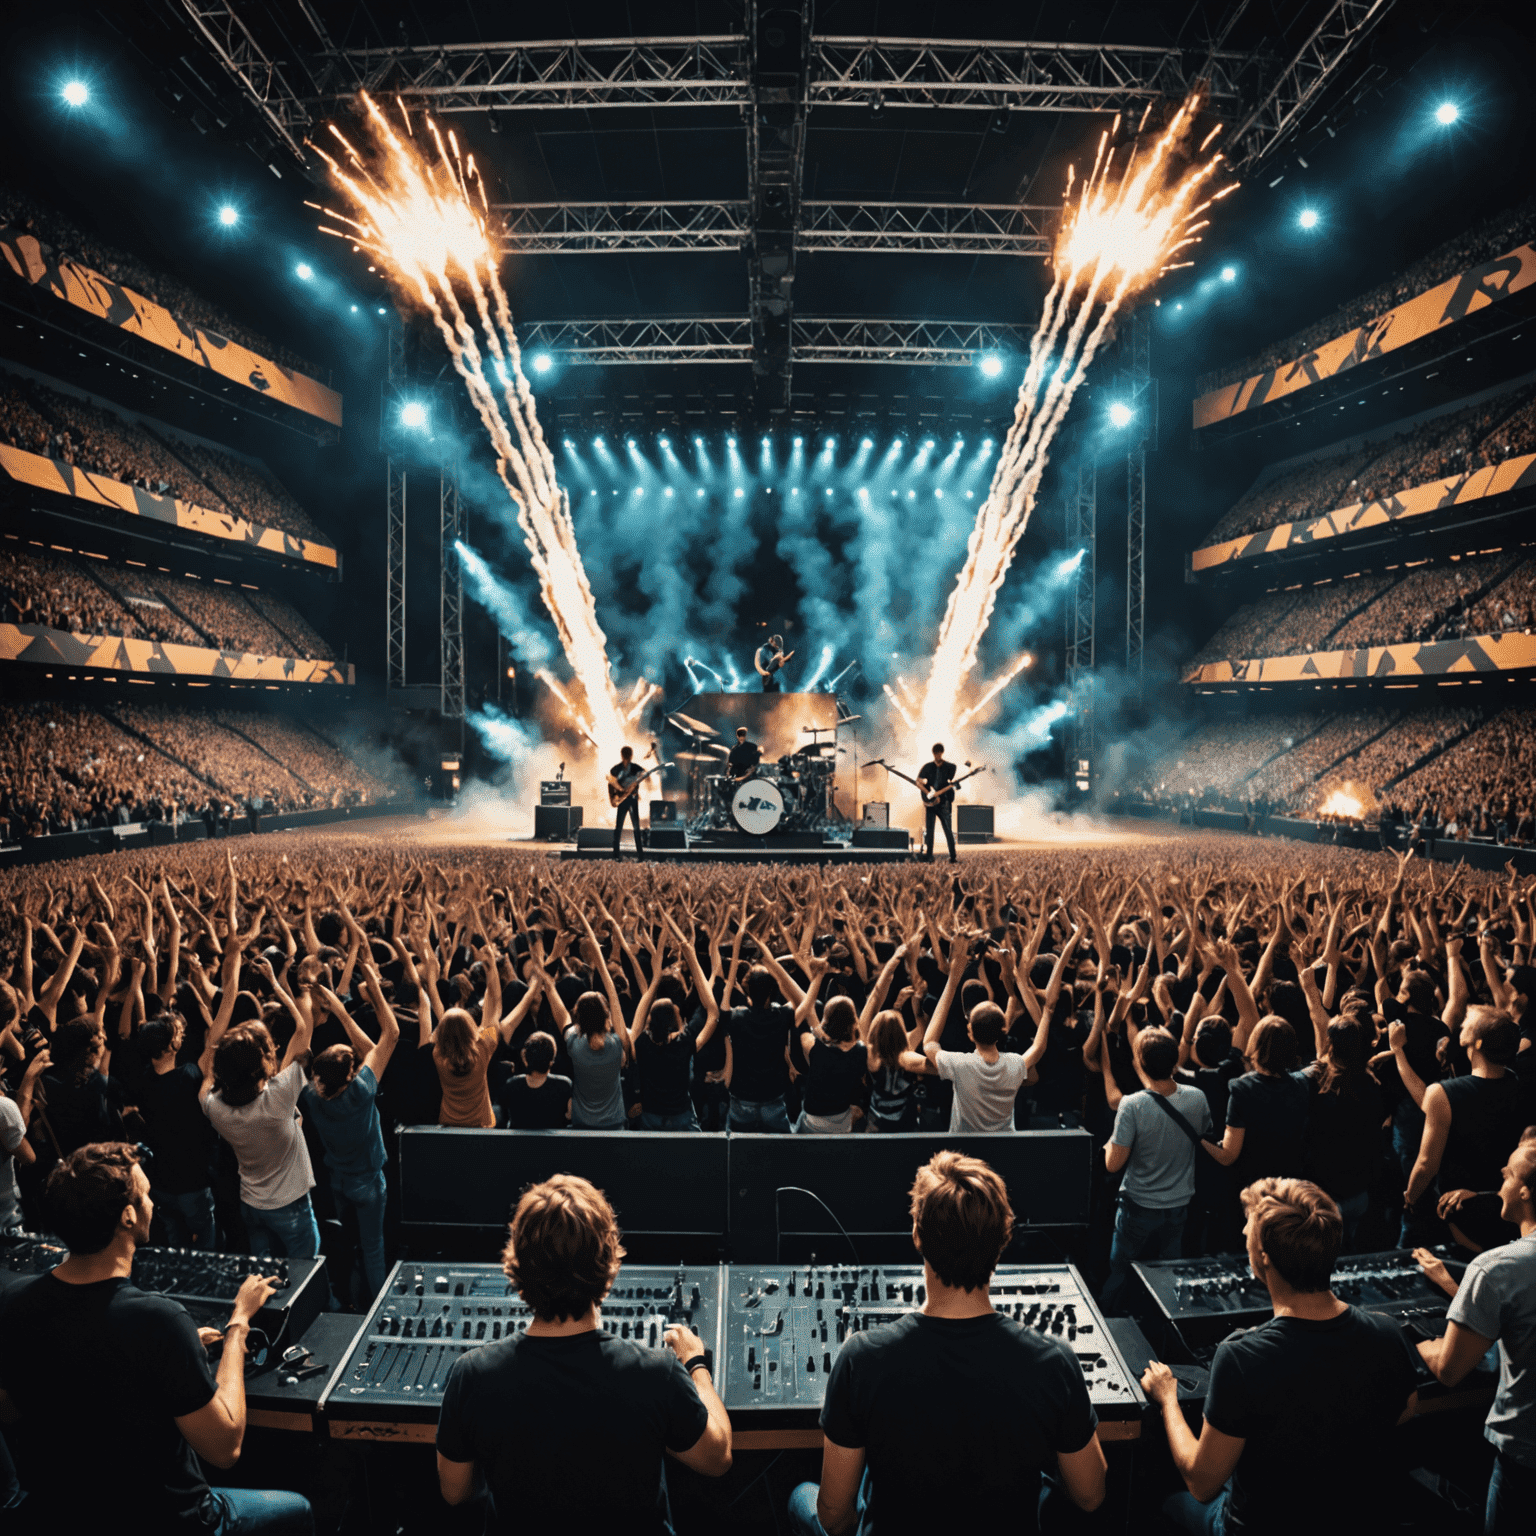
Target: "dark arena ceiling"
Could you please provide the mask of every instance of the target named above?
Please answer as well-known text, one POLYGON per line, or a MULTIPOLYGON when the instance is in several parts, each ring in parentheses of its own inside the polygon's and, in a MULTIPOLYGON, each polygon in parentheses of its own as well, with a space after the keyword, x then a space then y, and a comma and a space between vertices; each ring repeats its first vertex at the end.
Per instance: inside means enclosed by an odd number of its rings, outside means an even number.
POLYGON ((1018 348, 1038 307, 1044 262, 1069 163, 1082 161, 1118 112, 1129 127, 1205 82, 1207 111, 1244 186, 1232 215, 1251 215, 1260 193, 1328 152, 1346 125, 1477 13, 1496 24, 1502 8, 1412 4, 1405 0, 1127 4, 918 4, 893 0, 589 3, 548 6, 319 0, 121 0, 94 15, 124 37, 155 80, 160 101, 215 138, 248 146, 292 189, 324 182, 305 140, 353 117, 359 87, 429 108, 451 125, 482 166, 513 256, 508 271, 520 328, 530 344, 606 366, 564 368, 542 393, 556 413, 579 397, 600 417, 602 396, 625 398, 665 422, 687 397, 764 421, 858 413, 858 402, 943 394, 951 414, 996 420, 1008 412, 1011 392, 952 364, 1018 348))

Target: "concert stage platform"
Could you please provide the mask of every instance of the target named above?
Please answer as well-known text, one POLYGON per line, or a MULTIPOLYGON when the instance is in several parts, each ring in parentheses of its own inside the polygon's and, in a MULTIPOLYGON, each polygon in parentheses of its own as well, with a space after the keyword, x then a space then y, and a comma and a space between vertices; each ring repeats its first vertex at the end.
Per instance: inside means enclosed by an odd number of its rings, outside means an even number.
MULTIPOLYGON (((828 843, 812 846, 770 841, 732 844, 716 842, 692 841, 684 848, 648 848, 643 855, 647 861, 688 865, 718 863, 815 865, 862 864, 899 865, 913 862, 921 856, 914 850, 860 847, 844 843, 828 843)), ((612 860, 614 855, 610 847, 561 848, 559 856, 562 861, 612 860)), ((634 860, 636 854, 632 844, 625 844, 621 857, 634 860)))

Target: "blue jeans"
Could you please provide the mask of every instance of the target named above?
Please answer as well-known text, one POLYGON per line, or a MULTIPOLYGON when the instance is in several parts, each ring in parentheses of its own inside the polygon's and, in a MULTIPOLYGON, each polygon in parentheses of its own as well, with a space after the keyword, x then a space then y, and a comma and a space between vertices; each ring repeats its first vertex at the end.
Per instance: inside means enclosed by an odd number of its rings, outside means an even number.
POLYGON ((640 1117, 640 1129, 648 1131, 697 1132, 701 1129, 692 1106, 688 1110, 673 1114, 666 1114, 648 1111, 643 1111, 640 1117))
MULTIPOLYGON (((1394 1112, 1392 1119, 1392 1137, 1393 1147, 1405 1184, 1410 1177, 1419 1152, 1426 1115, 1406 1095, 1394 1112)), ((1398 1247, 1413 1247, 1419 1236, 1414 1212, 1405 1207, 1401 1217, 1398 1247)))
MULTIPOLYGON (((793 1536, 826 1536, 825 1530, 819 1520, 816 1509, 819 1484, 808 1481, 799 1484, 793 1489, 788 1502, 789 1528, 793 1536)), ((869 1475, 867 1466, 862 1477, 856 1501, 859 1518, 854 1535, 862 1528, 868 1501, 869 1475)))
POLYGON ((172 1194, 151 1187, 151 1199, 166 1228, 169 1246, 211 1251, 215 1250, 215 1206, 211 1187, 181 1194, 172 1194))
POLYGON ((1111 1252, 1109 1276, 1102 1296, 1103 1309, 1110 1311, 1118 1299, 1132 1263, 1140 1259, 1177 1259, 1180 1255, 1188 1205, 1171 1208, 1153 1208, 1142 1206, 1123 1194, 1119 1198, 1111 1252))
POLYGON ((285 1490, 255 1490, 221 1488, 211 1491, 219 1516, 214 1536, 313 1536, 314 1527, 313 1510, 308 1500, 296 1493, 285 1490))
POLYGON ((385 1173, 382 1169, 361 1175, 332 1172, 332 1195, 339 1216, 349 1207, 354 1210, 357 1219, 365 1282, 369 1297, 376 1297, 383 1288, 387 1272, 384 1235, 384 1224, 387 1195, 385 1173))
POLYGON ((272 1209, 259 1209, 242 1201, 242 1210, 253 1254, 265 1256, 275 1254, 290 1257, 317 1257, 321 1239, 309 1194, 305 1195, 287 1205, 272 1209))
POLYGON ((1230 1491, 1230 1483, 1209 1503, 1202 1504, 1186 1491, 1171 1495, 1162 1506, 1163 1516, 1181 1530, 1193 1536, 1221 1536, 1225 1528, 1224 1512, 1230 1491))
POLYGON ((1489 1485, 1485 1513, 1484 1536, 1508 1536, 1528 1530, 1532 1509, 1536 1507, 1536 1469, 1515 1461, 1501 1451, 1496 1455, 1489 1485))
POLYGON ((733 1097, 730 1102, 729 1119, 729 1130, 748 1132, 755 1131, 789 1133, 791 1129, 785 1102, 782 1097, 770 1101, 756 1102, 733 1097))

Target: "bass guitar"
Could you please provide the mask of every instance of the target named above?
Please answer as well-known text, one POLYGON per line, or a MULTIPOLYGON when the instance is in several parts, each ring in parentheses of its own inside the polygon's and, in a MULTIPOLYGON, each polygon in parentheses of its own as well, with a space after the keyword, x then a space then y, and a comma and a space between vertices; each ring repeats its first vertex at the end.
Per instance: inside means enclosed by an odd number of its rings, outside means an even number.
POLYGON ((610 783, 607 787, 610 805, 616 808, 622 804, 639 789, 648 777, 657 772, 675 765, 670 762, 662 762, 647 770, 626 789, 619 789, 610 783))
POLYGON ((953 794, 958 787, 969 779, 983 773, 993 771, 987 766, 974 768, 935 790, 922 781, 897 769, 883 759, 872 762, 869 766, 882 766, 895 775, 918 788, 925 807, 937 806, 953 794))

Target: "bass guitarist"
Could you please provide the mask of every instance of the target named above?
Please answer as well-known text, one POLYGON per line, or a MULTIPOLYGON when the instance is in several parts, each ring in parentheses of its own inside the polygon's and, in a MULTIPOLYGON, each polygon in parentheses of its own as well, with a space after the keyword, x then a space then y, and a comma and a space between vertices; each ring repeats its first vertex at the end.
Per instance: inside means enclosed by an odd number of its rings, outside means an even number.
POLYGON ((917 778, 925 807, 925 855, 931 859, 934 850, 935 821, 942 825, 948 848, 950 862, 957 862, 956 846, 952 823, 952 811, 956 766, 945 759, 943 743, 935 743, 932 749, 932 761, 922 766, 917 778))
POLYGON ((626 816, 632 819, 638 859, 644 859, 644 848, 638 811, 639 799, 637 791, 639 783, 648 775, 633 759, 633 748, 625 744, 621 749, 621 760, 609 770, 607 777, 611 801, 616 809, 613 853, 615 860, 620 857, 621 834, 626 816))
POLYGON ((762 680, 762 692, 780 692, 778 674, 796 652, 792 651, 785 653, 783 649, 783 636, 772 634, 766 644, 758 649, 754 657, 755 668, 762 680))

